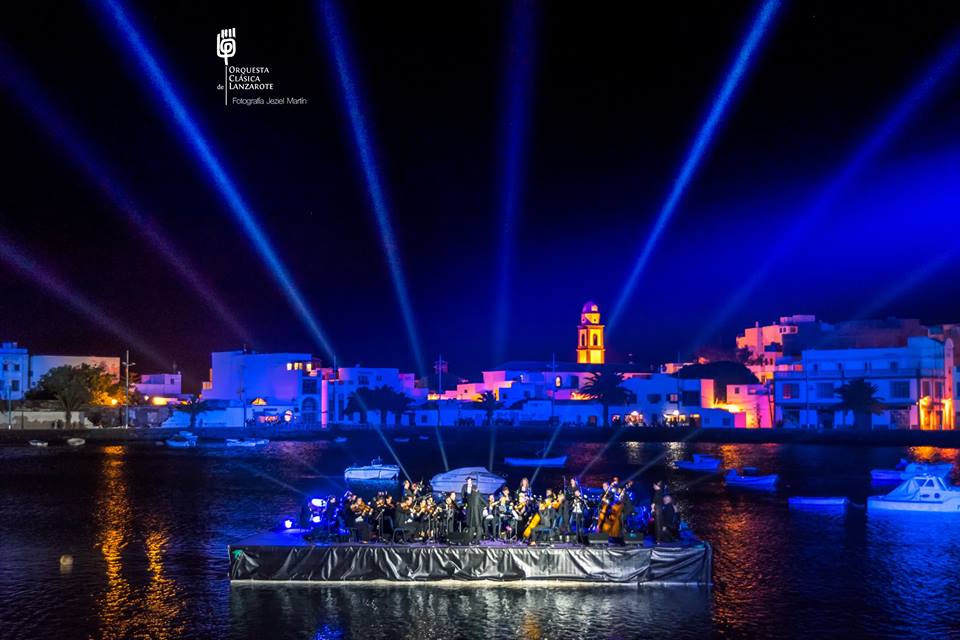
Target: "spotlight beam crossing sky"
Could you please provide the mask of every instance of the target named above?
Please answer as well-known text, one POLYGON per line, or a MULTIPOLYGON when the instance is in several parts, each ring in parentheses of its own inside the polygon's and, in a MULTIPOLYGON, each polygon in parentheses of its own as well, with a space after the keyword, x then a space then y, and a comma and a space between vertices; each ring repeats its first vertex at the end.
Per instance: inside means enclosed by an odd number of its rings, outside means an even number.
POLYGON ((31 281, 73 309, 94 325, 120 339, 125 347, 130 347, 137 354, 147 357, 155 364, 168 366, 172 362, 163 353, 126 325, 107 315, 101 306, 77 292, 73 287, 18 248, 15 241, 0 234, 0 258, 13 270, 17 271, 26 279, 31 281))
POLYGON ((152 218, 137 207, 130 195, 126 193, 90 144, 70 125, 21 67, 8 56, 0 51, 0 79, 25 112, 33 118, 48 138, 64 147, 77 167, 106 195, 117 211, 122 213, 135 231, 144 237, 189 288, 214 311, 234 335, 248 345, 254 344, 251 331, 244 326, 192 264, 189 258, 175 247, 174 243, 152 218))
POLYGON ((226 202, 228 209, 250 240, 259 255, 268 268, 292 307, 308 330, 315 343, 332 362, 335 358, 334 349, 306 301, 252 210, 247 205, 231 178, 180 98, 141 34, 123 8, 119 0, 104 0, 96 4, 105 12, 108 20, 122 38, 127 50, 132 53, 143 68, 153 87, 158 91, 174 122, 180 130, 184 140, 192 150, 226 202))
POLYGON ((503 116, 501 140, 503 153, 502 172, 500 180, 500 241, 499 262, 495 269, 498 274, 497 295, 494 312, 494 361, 502 362, 507 347, 506 340, 511 294, 510 286, 514 273, 514 266, 523 168, 527 135, 534 52, 534 6, 527 0, 519 0, 514 6, 511 18, 508 44, 509 48, 506 58, 505 109, 503 116))
POLYGON ((938 85, 954 71, 960 58, 960 38, 957 38, 939 55, 933 64, 927 67, 914 84, 880 123, 860 145, 848 160, 812 201, 805 210, 767 253, 764 262, 754 269, 751 275, 729 299, 723 307, 711 315, 710 319, 688 347, 690 351, 710 340, 729 318, 747 302, 753 293, 767 277, 776 263, 784 258, 808 236, 816 225, 831 209, 840 195, 884 149, 916 114, 932 97, 938 85))
POLYGON ((371 137, 367 127, 352 69, 348 56, 348 46, 344 36, 341 18, 333 0, 320 0, 319 5, 346 108, 357 152, 359 157, 386 259, 416 365, 418 373, 423 375, 427 374, 410 298, 398 247, 373 149, 371 137))
POLYGON ((713 138, 727 108, 776 12, 780 5, 780 0, 765 0, 756 16, 748 33, 704 122, 696 136, 686 159, 661 209, 638 257, 621 290, 607 324, 607 331, 611 333, 628 306, 638 282, 666 227, 674 213, 688 185, 692 179, 713 138))

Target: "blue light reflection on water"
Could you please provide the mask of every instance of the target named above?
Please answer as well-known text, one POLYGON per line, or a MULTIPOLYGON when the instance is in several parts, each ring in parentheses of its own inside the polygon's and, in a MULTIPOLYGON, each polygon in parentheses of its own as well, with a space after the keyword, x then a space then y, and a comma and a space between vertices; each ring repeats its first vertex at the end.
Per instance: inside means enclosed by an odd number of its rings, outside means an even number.
MULTIPOLYGON (((345 447, 320 443, 272 443, 262 452, 210 447, 179 451, 144 445, 101 447, 0 448, 0 587, 5 606, 0 608, 0 637, 120 637, 125 631, 159 637, 404 637, 580 637, 588 631, 599 638, 662 635, 669 637, 813 637, 867 634, 874 637, 946 637, 955 632, 955 610, 960 601, 960 517, 874 516, 854 507, 846 516, 789 510, 785 495, 846 495, 862 505, 867 495, 883 491, 868 484, 869 468, 894 465, 900 457, 959 460, 957 450, 753 445, 615 444, 584 479, 592 484, 615 472, 624 477, 666 450, 665 460, 642 475, 642 482, 665 473, 683 513, 697 532, 715 545, 715 587, 711 590, 606 588, 430 586, 230 586, 226 578, 226 546, 235 539, 275 524, 284 514, 295 514, 300 497, 342 492, 342 468, 384 452, 374 436, 365 440, 352 437, 345 447), (696 450, 719 455, 727 466, 749 464, 780 473, 785 486, 779 493, 764 495, 729 491, 716 479, 700 480, 671 471, 663 465, 696 450), (74 556, 74 569, 62 573, 57 558, 66 552, 74 556)), ((438 470, 436 443, 416 441, 397 448, 414 477, 429 477, 438 470)), ((604 443, 558 443, 570 457, 570 469, 582 468, 604 443)), ((452 466, 475 464, 473 448, 455 441, 449 446, 452 466)), ((536 443, 503 443, 504 454, 527 451, 536 443)), ((543 469, 541 480, 559 485, 563 472, 543 469)))

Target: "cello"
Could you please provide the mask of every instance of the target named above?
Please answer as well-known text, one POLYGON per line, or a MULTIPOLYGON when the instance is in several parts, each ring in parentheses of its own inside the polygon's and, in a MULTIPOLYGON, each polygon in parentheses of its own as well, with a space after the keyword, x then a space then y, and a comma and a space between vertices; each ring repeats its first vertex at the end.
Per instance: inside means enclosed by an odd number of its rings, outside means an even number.
POLYGON ((607 521, 610 504, 609 503, 609 497, 610 489, 607 485, 601 497, 601 502, 598 511, 596 530, 598 532, 605 532, 607 525, 607 521))

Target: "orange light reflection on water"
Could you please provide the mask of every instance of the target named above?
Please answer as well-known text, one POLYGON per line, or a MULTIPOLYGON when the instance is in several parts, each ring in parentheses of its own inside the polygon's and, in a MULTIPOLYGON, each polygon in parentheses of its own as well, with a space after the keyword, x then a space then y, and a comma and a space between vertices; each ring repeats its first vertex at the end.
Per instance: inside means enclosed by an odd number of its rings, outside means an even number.
POLYGON ((98 493, 96 517, 99 524, 98 542, 105 564, 106 588, 97 601, 100 624, 99 638, 114 638, 146 637, 159 639, 180 637, 184 630, 180 622, 181 604, 175 583, 164 575, 164 549, 168 542, 166 528, 155 523, 150 524, 143 542, 148 574, 147 583, 142 587, 134 587, 128 574, 131 567, 124 567, 124 555, 137 552, 136 521, 131 504, 124 473, 125 461, 125 448, 120 446, 104 448, 102 479, 98 493))

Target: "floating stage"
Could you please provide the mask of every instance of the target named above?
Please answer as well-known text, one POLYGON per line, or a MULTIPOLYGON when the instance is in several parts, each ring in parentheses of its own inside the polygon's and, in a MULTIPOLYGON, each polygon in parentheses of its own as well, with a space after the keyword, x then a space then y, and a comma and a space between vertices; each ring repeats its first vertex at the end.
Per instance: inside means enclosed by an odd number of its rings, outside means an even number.
POLYGON ((294 581, 327 582, 383 580, 403 582, 419 582, 449 580, 470 581, 518 581, 522 580, 638 584, 711 584, 712 550, 707 542, 691 541, 676 545, 658 545, 628 544, 624 546, 559 544, 531 546, 506 542, 484 542, 477 545, 349 543, 308 543, 297 529, 259 534, 229 546, 230 579, 234 581, 294 581))

